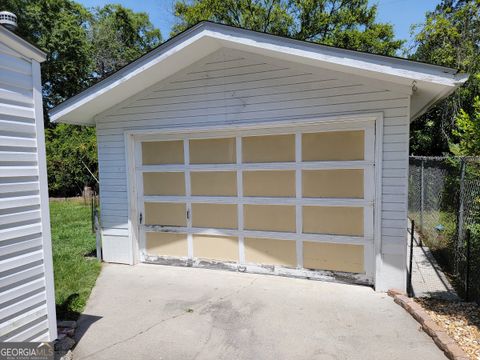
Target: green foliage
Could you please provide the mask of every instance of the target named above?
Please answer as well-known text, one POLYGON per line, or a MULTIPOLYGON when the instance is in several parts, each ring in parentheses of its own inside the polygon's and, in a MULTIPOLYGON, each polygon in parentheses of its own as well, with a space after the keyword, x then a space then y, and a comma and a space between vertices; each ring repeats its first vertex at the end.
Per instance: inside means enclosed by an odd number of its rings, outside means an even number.
POLYGON ((465 155, 469 156, 480 155, 480 96, 475 96, 473 104, 473 110, 471 115, 467 113, 463 108, 456 118, 456 129, 454 129, 453 134, 457 136, 460 140, 456 146, 452 146, 452 149, 456 155, 465 155))
POLYGON ((434 115, 432 110, 429 114, 429 118, 422 117, 410 124, 410 154, 413 155, 426 156, 433 155, 431 156, 442 154, 447 151, 445 143, 443 129, 431 118, 436 118, 439 114, 434 115))
POLYGON ((246 28, 253 30, 273 33, 286 36, 289 35, 289 29, 293 24, 292 19, 288 16, 286 7, 284 3, 280 1, 260 0, 195 0, 193 1, 177 1, 174 5, 174 9, 175 15, 179 18, 179 22, 173 27, 171 35, 173 36, 191 26, 203 20, 209 20, 235 26, 246 28))
POLYGON ((42 79, 45 115, 47 158, 50 196, 69 196, 78 195, 85 184, 95 185, 94 179, 89 173, 86 166, 96 175, 97 165, 94 129, 68 125, 54 125, 49 123, 47 111, 58 104, 112 73, 129 62, 137 58, 161 42, 161 32, 152 25, 146 13, 136 13, 119 5, 108 5, 90 10, 71 0, 3 0, 1 9, 11 11, 17 15, 19 24, 18 33, 47 53, 47 59, 42 65, 42 79))
POLYGON ((7 2, 1 8, 17 14, 19 26, 17 33, 36 45, 47 53, 47 61, 42 64, 42 77, 44 104, 46 109, 53 107, 65 99, 74 95, 90 84, 90 75, 94 68, 92 60, 91 45, 86 32, 86 24, 91 20, 91 14, 81 5, 69 0, 3 0, 7 2))
POLYGON ((258 31, 269 33, 346 48, 393 56, 401 46, 403 41, 394 39, 393 29, 391 25, 376 22, 377 9, 376 5, 370 6, 367 0, 199 0, 187 1, 183 0, 175 2, 174 9, 179 21, 173 28, 172 35, 177 33, 203 20, 209 20, 258 31))
POLYGON ((65 124, 59 124, 45 131, 46 139, 47 165, 50 196, 60 196, 62 197, 80 195, 84 185, 95 186, 95 181, 86 168, 93 172, 97 178, 97 159, 95 127, 83 127, 65 124))
POLYGON ((93 11, 93 18, 88 33, 91 41, 95 66, 95 76, 101 78, 108 75, 136 59, 160 43, 162 39, 160 31, 151 24, 146 13, 136 13, 117 4, 107 5, 102 8, 95 8, 93 11))
POLYGON ((52 231, 52 244, 56 302, 57 306, 57 316, 61 319, 76 319, 83 310, 101 269, 101 263, 93 258, 96 247, 96 240, 95 235, 91 233, 90 212, 90 207, 77 200, 67 201, 50 201, 50 208, 52 231))
POLYGON ((426 114, 412 124, 411 152, 417 155, 438 155, 448 152, 452 144, 458 143, 461 132, 455 132, 455 126, 459 124, 454 120, 462 108, 466 115, 472 116, 475 111, 474 106, 474 97, 480 93, 480 79, 477 75, 480 71, 480 52, 478 44, 480 43, 480 0, 443 0, 434 11, 427 13, 425 23, 420 26, 414 40, 415 52, 411 58, 453 68, 473 75, 466 85, 457 90, 455 94, 444 100, 434 107, 426 114))

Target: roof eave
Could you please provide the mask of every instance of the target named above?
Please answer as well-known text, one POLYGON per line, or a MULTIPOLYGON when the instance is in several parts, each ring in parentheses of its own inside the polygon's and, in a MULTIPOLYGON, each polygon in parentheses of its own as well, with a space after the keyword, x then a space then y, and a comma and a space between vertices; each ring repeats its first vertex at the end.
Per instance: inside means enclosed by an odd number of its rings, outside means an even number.
POLYGON ((411 121, 415 120, 424 114, 432 107, 437 103, 442 100, 446 98, 452 94, 468 80, 470 75, 466 73, 456 73, 450 87, 444 87, 443 91, 441 91, 427 103, 419 110, 415 113, 411 115, 411 121))

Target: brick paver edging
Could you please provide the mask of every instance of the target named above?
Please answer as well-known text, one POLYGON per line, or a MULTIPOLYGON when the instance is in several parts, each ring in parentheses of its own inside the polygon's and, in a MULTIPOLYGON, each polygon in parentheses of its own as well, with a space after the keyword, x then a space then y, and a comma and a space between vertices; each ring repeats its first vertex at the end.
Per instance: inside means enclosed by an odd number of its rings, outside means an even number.
POLYGON ((402 307, 416 319, 421 325, 424 332, 431 336, 436 345, 442 350, 449 359, 454 360, 469 360, 469 357, 451 337, 446 332, 443 328, 433 321, 423 307, 412 299, 405 295, 402 291, 394 289, 390 289, 387 294, 393 298, 395 303, 399 304, 402 307))

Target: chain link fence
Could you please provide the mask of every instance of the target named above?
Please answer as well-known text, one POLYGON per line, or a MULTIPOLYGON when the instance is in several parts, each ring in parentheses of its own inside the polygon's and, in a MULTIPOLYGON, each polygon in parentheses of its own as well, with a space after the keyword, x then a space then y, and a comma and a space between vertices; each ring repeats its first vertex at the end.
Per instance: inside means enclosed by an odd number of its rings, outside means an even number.
POLYGON ((411 156, 410 160, 409 175, 409 217, 414 220, 422 243, 430 248, 437 261, 452 281, 458 293, 464 297, 468 293, 470 298, 480 303, 480 158, 472 157, 419 157, 411 156))

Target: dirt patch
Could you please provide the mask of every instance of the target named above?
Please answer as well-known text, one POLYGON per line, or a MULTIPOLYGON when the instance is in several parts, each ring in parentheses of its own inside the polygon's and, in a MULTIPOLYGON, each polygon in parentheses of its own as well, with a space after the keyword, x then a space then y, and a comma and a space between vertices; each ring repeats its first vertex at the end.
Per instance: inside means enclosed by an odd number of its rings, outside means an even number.
POLYGON ((472 360, 480 360, 480 307, 475 303, 455 302, 443 300, 427 298, 419 298, 414 300, 421 305, 429 315, 440 327, 444 328, 448 335, 457 342, 460 347, 467 353, 472 360))

